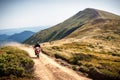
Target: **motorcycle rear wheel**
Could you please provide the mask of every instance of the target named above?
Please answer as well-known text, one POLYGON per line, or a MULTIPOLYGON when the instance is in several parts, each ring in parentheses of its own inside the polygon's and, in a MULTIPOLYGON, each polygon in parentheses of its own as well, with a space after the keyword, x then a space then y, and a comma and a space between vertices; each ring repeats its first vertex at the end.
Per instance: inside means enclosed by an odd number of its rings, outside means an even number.
POLYGON ((36 58, 39 58, 39 54, 35 55, 38 57, 36 58))

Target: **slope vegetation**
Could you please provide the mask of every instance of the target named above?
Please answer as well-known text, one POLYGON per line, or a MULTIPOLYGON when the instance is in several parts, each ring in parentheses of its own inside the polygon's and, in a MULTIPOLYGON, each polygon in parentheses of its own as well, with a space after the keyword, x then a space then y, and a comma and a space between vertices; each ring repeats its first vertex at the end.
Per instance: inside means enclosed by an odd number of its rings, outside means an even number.
POLYGON ((44 44, 43 51, 44 49, 45 53, 51 56, 62 59, 71 64, 72 64, 74 70, 80 71, 84 73, 87 73, 89 77, 93 78, 95 80, 119 80, 120 78, 120 68, 119 70, 120 64, 120 40, 120 20, 106 19, 97 19, 93 21, 89 23, 88 23, 83 26, 79 28, 69 35, 63 39, 45 43, 44 44))
POLYGON ((26 52, 15 47, 5 46, 7 47, 1 47, 0 50, 0 80, 29 80, 27 79, 32 80, 33 78, 33 70, 34 62, 32 61, 27 53, 28 52, 26 52))
POLYGON ((61 39, 72 33, 72 32, 76 30, 87 23, 98 18, 113 19, 119 18, 118 17, 118 16, 111 13, 109 13, 104 11, 88 8, 84 10, 79 12, 70 18, 59 24, 47 29, 40 31, 39 32, 35 34, 24 42, 25 43, 30 44, 34 44, 36 42, 44 42, 56 40, 61 39))

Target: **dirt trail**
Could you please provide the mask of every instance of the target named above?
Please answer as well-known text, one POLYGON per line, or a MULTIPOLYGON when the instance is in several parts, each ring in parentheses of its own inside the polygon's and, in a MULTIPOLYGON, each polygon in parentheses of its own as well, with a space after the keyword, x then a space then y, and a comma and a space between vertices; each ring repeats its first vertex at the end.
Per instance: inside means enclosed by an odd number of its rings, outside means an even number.
POLYGON ((33 60, 35 63, 35 77, 37 77, 37 80, 91 80, 91 79, 78 75, 76 72, 66 67, 62 66, 56 62, 54 61, 56 60, 52 59, 48 56, 42 53, 40 53, 40 57, 39 59, 37 58, 36 57, 34 54, 33 48, 31 47, 26 47, 22 45, 13 45, 18 47, 19 47, 19 48, 24 50, 28 52, 30 56, 33 60))

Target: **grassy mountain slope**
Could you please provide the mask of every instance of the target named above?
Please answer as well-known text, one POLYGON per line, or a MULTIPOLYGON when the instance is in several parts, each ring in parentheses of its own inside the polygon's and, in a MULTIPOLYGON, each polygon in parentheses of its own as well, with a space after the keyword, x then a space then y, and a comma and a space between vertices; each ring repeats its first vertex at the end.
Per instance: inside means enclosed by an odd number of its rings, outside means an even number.
POLYGON ((118 16, 111 13, 110 13, 103 11, 98 10, 89 8, 88 8, 84 10, 79 12, 75 15, 63 22, 50 28, 40 31, 39 32, 35 34, 31 37, 25 41, 25 43, 30 44, 34 44, 36 42, 44 42, 56 40, 61 39, 72 33, 74 31, 80 27, 93 20, 98 18, 102 18, 111 19, 118 18, 118 16))
MULTIPOLYGON (((91 22, 86 24, 83 26, 79 28, 69 35, 63 39, 59 40, 53 41, 50 43, 48 42, 43 44, 43 51, 47 54, 54 57, 62 59, 71 64, 72 64, 72 69, 82 72, 86 74, 86 72, 88 76, 95 80, 119 80, 120 78, 120 40, 120 20, 110 19, 96 19, 91 22)), ((64 65, 66 65, 65 63, 64 65)))
POLYGON ((97 36, 107 34, 114 34, 112 35, 118 34, 119 36, 120 32, 120 19, 105 19, 100 18, 96 19, 86 24, 79 28, 75 31, 70 34, 71 35, 66 36, 66 38, 81 38, 86 36, 90 37, 91 36, 95 36, 96 35, 97 36))

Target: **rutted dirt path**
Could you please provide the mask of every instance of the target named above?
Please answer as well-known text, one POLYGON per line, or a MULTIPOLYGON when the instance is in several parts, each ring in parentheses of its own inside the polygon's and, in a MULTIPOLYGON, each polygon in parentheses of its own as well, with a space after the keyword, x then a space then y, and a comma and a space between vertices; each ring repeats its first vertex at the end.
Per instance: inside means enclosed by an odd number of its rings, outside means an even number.
POLYGON ((56 62, 54 61, 56 60, 52 59, 48 56, 42 53, 40 53, 40 57, 39 59, 37 58, 36 57, 34 54, 33 48, 31 47, 26 47, 21 45, 17 46, 19 45, 16 46, 19 47, 19 48, 24 50, 28 52, 30 56, 33 60, 35 63, 35 77, 37 77, 37 80, 92 80, 85 77, 79 75, 74 71, 66 67, 62 66, 56 62))

